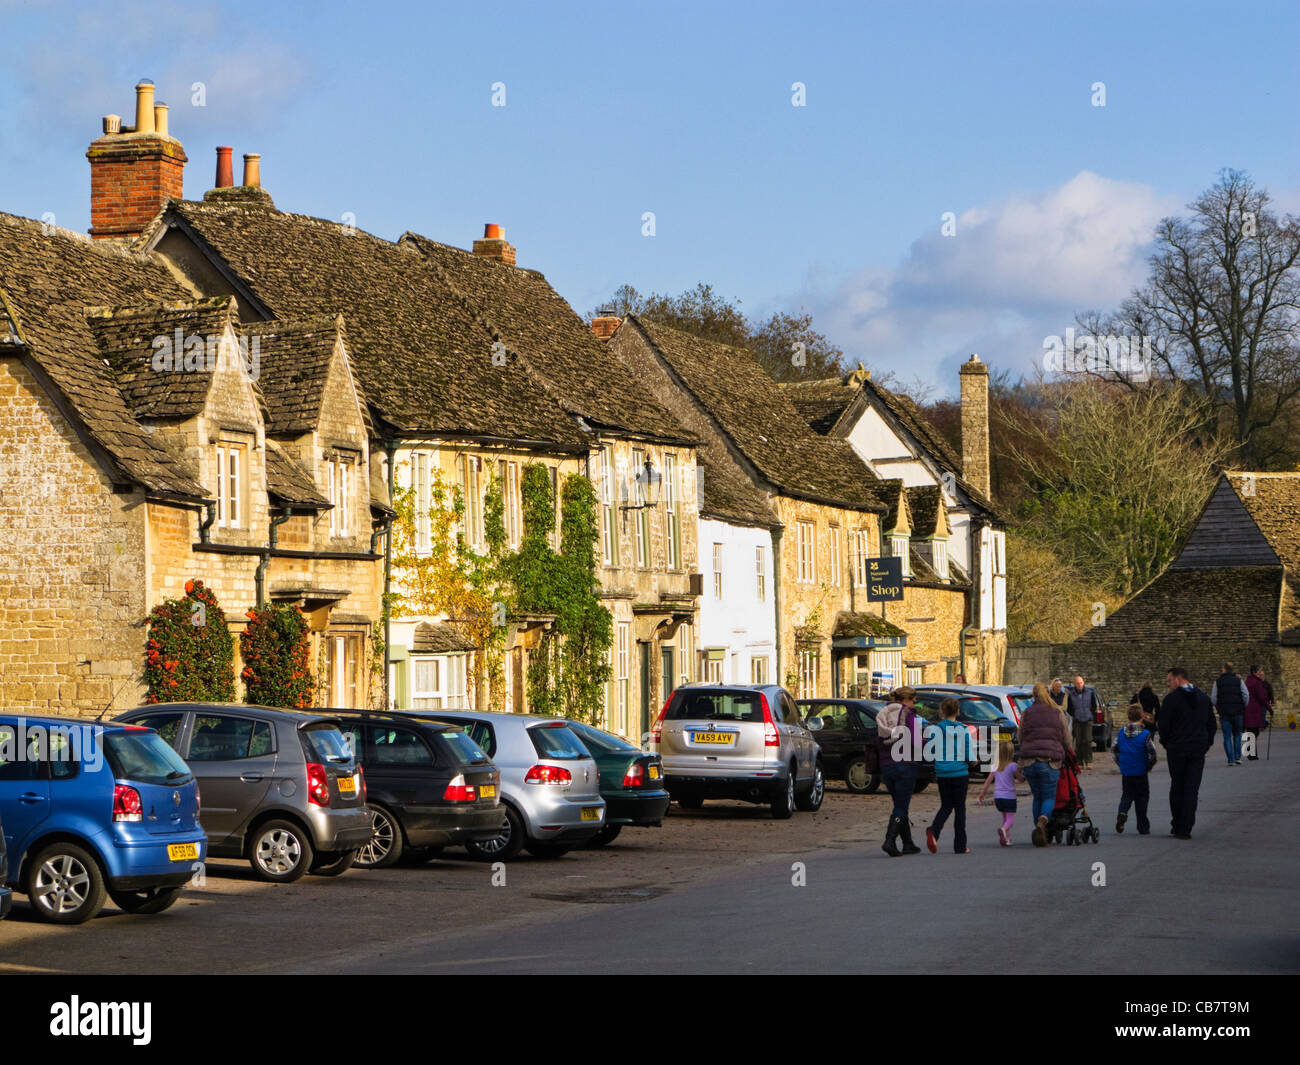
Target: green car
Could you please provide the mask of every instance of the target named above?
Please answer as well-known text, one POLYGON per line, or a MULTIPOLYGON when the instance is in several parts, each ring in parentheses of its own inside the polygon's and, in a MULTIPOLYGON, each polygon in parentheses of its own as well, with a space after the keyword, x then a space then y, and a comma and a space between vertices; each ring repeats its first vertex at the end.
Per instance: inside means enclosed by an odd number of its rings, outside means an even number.
POLYGON ((599 791, 606 804, 606 825, 585 845, 602 847, 615 839, 625 825, 651 827, 660 826, 670 803, 670 796, 664 787, 662 765, 658 755, 645 752, 625 739, 578 721, 567 719, 567 723, 596 761, 599 774, 599 791))

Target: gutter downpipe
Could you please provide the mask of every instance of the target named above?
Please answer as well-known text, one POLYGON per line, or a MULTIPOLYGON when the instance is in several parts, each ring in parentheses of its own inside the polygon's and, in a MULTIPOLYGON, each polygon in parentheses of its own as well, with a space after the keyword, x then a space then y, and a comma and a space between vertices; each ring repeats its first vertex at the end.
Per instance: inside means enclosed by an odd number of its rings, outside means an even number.
POLYGON ((783 527, 777 527, 771 531, 773 547, 773 595, 776 635, 776 665, 777 683, 785 686, 785 674, 783 669, 782 612, 782 544, 783 527))
MULTIPOLYGON (((383 624, 384 654, 382 685, 385 711, 392 706, 392 694, 390 690, 391 616, 392 541, 391 530, 394 518, 389 518, 384 529, 389 533, 385 538, 383 592, 381 597, 383 624)), ((393 504, 395 484, 396 440, 390 439, 385 442, 385 450, 387 455, 389 504, 393 504)))
POLYGON ((269 527, 268 544, 261 554, 259 563, 255 572, 255 584, 258 610, 265 606, 265 578, 271 555, 277 544, 278 538, 278 526, 288 521, 292 514, 291 509, 285 506, 280 516, 272 518, 269 527))
POLYGON ((217 511, 217 507, 216 503, 208 503, 204 508, 207 516, 200 521, 198 529, 199 536, 201 544, 208 544, 211 542, 210 535, 210 530, 216 519, 217 511))

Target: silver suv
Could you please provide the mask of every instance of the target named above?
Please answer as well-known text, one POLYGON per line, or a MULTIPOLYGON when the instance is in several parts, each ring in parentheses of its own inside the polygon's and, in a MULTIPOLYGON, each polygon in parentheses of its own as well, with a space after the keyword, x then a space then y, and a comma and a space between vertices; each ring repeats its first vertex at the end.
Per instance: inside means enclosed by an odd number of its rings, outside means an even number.
POLYGON ((308 713, 234 704, 159 704, 122 714, 117 720, 153 727, 186 761, 199 783, 202 804, 200 822, 208 837, 210 857, 247 858, 259 879, 288 884, 309 872, 332 877, 346 871, 375 831, 365 803, 364 775, 335 718, 308 713))
POLYGON ((705 799, 728 798, 770 805, 774 819, 789 819, 795 809, 812 812, 820 809, 824 796, 824 776, 819 746, 812 735, 823 727, 819 717, 802 718, 792 695, 778 685, 736 686, 695 683, 681 686, 671 694, 650 734, 651 750, 661 755, 667 790, 684 809, 697 809, 705 799))

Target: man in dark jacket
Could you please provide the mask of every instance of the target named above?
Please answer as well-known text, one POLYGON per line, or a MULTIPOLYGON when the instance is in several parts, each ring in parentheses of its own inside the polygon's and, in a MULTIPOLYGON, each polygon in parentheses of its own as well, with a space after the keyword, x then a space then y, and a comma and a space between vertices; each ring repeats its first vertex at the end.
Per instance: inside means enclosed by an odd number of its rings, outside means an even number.
POLYGON ((1216 681, 1210 694, 1211 702, 1218 711, 1223 734, 1223 742, 1229 766, 1239 765, 1242 757, 1242 735, 1245 710, 1250 697, 1247 685, 1233 670, 1233 663, 1224 663, 1223 671, 1216 681))
POLYGON ((1191 839, 1206 754, 1213 745, 1217 730, 1214 713, 1209 697, 1188 682, 1186 670, 1180 667, 1172 667, 1167 674, 1168 693, 1163 700, 1157 719, 1160 742, 1165 748, 1170 777, 1171 834, 1177 839, 1191 839))
POLYGON ((1090 769, 1093 750, 1093 724, 1096 719, 1096 713, 1102 707, 1099 697, 1094 687, 1086 685, 1082 676, 1075 676, 1072 686, 1065 690, 1066 696, 1066 712, 1071 719, 1073 734, 1073 744, 1076 757, 1082 767, 1090 769))

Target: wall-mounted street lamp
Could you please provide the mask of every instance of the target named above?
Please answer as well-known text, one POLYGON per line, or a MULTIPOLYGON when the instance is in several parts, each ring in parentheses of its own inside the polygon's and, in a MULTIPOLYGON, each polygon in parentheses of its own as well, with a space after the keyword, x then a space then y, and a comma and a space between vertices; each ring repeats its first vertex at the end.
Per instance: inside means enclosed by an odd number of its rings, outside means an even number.
POLYGON ((626 511, 657 507, 659 500, 662 478, 660 471, 656 469, 648 456, 642 468, 638 473, 634 482, 638 488, 637 495, 641 502, 633 504, 622 504, 621 510, 626 511))

